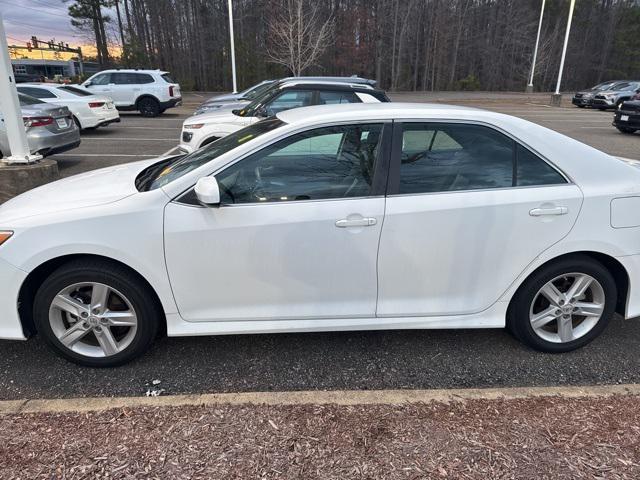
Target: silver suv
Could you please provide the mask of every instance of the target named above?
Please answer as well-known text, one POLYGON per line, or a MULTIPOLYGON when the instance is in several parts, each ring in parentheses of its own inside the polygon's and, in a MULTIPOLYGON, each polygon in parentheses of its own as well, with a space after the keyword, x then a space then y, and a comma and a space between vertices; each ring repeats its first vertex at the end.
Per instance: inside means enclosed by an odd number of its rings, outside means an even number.
POLYGON ((640 92, 640 81, 625 81, 616 84, 609 89, 598 93, 594 96, 590 106, 603 110, 613 108, 618 108, 624 101, 629 100, 637 93, 640 92))

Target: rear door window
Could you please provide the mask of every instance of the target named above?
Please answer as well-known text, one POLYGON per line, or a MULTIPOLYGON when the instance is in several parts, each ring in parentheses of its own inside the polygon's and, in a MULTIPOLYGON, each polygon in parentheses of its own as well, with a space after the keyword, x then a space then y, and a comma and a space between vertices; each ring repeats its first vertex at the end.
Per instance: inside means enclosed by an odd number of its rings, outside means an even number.
POLYGON ((55 94, 46 89, 34 87, 26 87, 19 86, 18 91, 27 95, 40 99, 53 98, 58 98, 55 94))
POLYGON ((319 91, 319 97, 318 104, 322 105, 327 104, 333 104, 356 103, 361 103, 360 99, 354 92, 334 91, 319 91))

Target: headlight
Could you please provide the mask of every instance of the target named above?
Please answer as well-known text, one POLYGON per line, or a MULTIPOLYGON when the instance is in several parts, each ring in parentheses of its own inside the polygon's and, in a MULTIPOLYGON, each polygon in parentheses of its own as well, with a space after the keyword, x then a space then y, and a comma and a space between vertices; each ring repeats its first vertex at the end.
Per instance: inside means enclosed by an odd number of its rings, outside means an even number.
POLYGON ((13 234, 13 232, 11 231, 0 231, 0 245, 1 245, 7 241, 13 234))
POLYGON ((204 125, 204 123, 200 123, 198 124, 192 124, 184 125, 183 128, 186 129, 199 129, 203 127, 204 125))

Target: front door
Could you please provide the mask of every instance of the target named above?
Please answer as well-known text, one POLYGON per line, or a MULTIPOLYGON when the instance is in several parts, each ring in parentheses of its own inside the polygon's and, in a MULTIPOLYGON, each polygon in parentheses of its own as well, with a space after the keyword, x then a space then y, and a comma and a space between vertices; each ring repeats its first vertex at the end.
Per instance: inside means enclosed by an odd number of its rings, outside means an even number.
POLYGON ((581 191, 548 163, 531 151, 500 132, 486 126, 458 123, 444 124, 424 123, 396 124, 390 185, 380 246, 378 316, 425 316, 458 315, 481 312, 493 304, 539 254, 568 234, 575 222, 582 203, 581 191))
POLYGON ((376 262, 385 201, 386 163, 382 148, 384 123, 322 127, 290 136, 232 164, 216 174, 223 202, 219 208, 209 208, 172 202, 167 206, 165 214, 165 244, 168 272, 181 316, 188 321, 315 319, 375 316, 377 292, 376 262))

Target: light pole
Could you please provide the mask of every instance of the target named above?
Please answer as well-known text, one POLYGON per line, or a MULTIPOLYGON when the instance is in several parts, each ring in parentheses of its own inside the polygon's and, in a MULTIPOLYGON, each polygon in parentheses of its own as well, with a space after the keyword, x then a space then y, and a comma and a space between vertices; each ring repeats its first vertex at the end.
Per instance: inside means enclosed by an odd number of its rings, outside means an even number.
POLYGON ((560 90, 567 47, 569 38, 572 20, 573 13, 575 5, 575 0, 571 0, 564 42, 561 59, 555 92, 552 96, 551 100, 551 104, 555 106, 561 106, 562 94, 561 96, 560 90))
POLYGON ((229 20, 230 39, 231 47, 232 77, 233 75, 233 93, 237 93, 236 65, 235 60, 235 45, 234 38, 233 19, 232 0, 228 0, 229 20))
POLYGON ((536 64, 540 38, 541 32, 541 28, 543 19, 544 11, 546 0, 542 0, 542 4, 540 14, 536 40, 533 57, 531 69, 530 79, 526 89, 526 93, 533 93, 533 84, 535 69, 536 64))
POLYGON ((42 155, 31 155, 28 143, 18 95, 15 84, 15 79, 9 54, 2 16, 0 14, 0 93, 1 105, 11 155, 3 159, 1 163, 10 164, 27 164, 42 159, 42 155))

